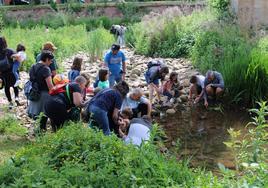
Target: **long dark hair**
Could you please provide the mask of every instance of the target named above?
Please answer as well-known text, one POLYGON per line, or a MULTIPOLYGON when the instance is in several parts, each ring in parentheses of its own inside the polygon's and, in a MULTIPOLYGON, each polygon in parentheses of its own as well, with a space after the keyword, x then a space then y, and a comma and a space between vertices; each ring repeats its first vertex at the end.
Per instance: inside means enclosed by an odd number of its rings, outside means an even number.
POLYGON ((7 43, 5 37, 1 36, 0 39, 0 52, 4 52, 5 51, 7 47, 7 43))
POLYGON ((73 63, 71 67, 72 70, 76 70, 81 71, 81 68, 83 59, 79 57, 75 57, 73 61, 73 63))
POLYGON ((26 51, 26 49, 24 45, 20 44, 18 44, 17 47, 16 51, 18 52, 21 51, 26 51))
POLYGON ((106 68, 101 68, 99 71, 99 80, 103 82, 107 80, 105 79, 107 74, 109 74, 109 70, 106 68))

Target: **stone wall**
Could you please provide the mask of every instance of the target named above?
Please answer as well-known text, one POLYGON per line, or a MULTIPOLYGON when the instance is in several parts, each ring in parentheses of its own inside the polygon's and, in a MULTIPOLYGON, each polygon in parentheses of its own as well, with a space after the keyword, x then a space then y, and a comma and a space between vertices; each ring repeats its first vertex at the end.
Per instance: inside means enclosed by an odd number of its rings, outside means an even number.
POLYGON ((268 0, 231 0, 232 6, 233 11, 237 14, 238 20, 241 26, 249 28, 259 28, 259 27, 264 25, 268 25, 268 0))
MULTIPOLYGON (((195 10, 200 10, 204 8, 206 6, 203 1, 198 2, 194 3, 189 3, 177 2, 173 1, 175 2, 168 2, 160 3, 162 2, 142 3, 137 3, 135 4, 139 7, 140 11, 144 11, 144 10, 148 12, 153 11, 159 13, 170 7, 177 7, 185 14, 189 14, 193 12, 195 10)), ((38 19, 48 14, 55 14, 56 12, 48 5, 44 5, 42 6, 38 6, 26 7, 28 6, 18 7, 15 6, 4 9, 6 10, 6 15, 9 17, 15 18, 20 20, 21 19, 38 19)), ((96 4, 92 6, 94 6, 94 15, 97 16, 117 17, 121 17, 123 16, 122 12, 118 8, 117 4, 113 3, 109 4, 96 4)), ((88 4, 90 5, 82 5, 82 7, 81 11, 76 14, 79 16, 91 16, 91 14, 88 10, 88 6, 90 6, 93 4, 88 4)), ((59 5, 58 7, 60 11, 64 11, 67 7, 64 5, 59 5)))

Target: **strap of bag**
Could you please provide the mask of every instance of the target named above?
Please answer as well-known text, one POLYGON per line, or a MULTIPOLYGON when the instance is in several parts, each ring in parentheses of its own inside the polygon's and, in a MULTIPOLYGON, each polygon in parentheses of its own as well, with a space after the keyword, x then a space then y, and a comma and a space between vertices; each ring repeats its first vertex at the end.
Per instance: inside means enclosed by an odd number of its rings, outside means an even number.
POLYGON ((66 88, 66 93, 68 98, 70 102, 71 103, 72 103, 70 93, 69 83, 68 85, 67 83, 66 88))

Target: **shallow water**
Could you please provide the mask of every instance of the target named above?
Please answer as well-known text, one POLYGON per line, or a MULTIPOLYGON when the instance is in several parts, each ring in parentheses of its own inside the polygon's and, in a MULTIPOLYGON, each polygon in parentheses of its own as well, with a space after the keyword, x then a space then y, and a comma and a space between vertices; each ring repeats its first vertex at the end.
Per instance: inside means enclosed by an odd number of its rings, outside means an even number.
POLYGON ((217 164, 221 163, 230 169, 234 168, 234 160, 232 154, 224 144, 223 142, 228 141, 229 137, 227 130, 232 127, 236 130, 241 130, 242 134, 246 132, 245 126, 249 121, 250 119, 246 111, 234 110, 226 110, 222 112, 213 110, 208 110, 203 107, 194 107, 186 106, 185 108, 173 115, 167 115, 157 121, 163 126, 168 138, 166 142, 166 146, 173 151, 179 138, 179 149, 177 153, 179 159, 190 159, 190 166, 195 167, 203 167, 210 170, 217 171, 217 164))

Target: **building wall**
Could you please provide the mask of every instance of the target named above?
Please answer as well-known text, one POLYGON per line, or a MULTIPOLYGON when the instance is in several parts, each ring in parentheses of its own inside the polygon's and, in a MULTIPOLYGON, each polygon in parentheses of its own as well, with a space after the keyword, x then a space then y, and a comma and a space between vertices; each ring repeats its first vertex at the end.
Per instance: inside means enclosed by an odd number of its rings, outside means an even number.
POLYGON ((238 20, 241 26, 257 28, 264 25, 268 25, 268 0, 231 0, 232 6, 233 11, 237 14, 238 20))

